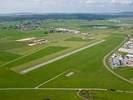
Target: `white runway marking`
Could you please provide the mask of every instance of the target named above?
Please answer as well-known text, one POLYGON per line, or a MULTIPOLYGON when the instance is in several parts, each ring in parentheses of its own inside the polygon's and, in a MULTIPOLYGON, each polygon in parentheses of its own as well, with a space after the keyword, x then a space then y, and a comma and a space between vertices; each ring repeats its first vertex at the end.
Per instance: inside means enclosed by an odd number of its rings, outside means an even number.
POLYGON ((69 70, 65 71, 54 77, 40 84, 35 87, 36 88, 38 88, 42 86, 55 79, 66 73, 66 72, 69 70))
POLYGON ((20 72, 21 74, 25 74, 29 72, 44 66, 48 64, 52 63, 56 61, 64 58, 76 53, 91 47, 101 43, 106 41, 104 40, 99 41, 94 43, 81 48, 73 51, 61 56, 55 58, 43 63, 37 65, 30 68, 28 68, 20 72))

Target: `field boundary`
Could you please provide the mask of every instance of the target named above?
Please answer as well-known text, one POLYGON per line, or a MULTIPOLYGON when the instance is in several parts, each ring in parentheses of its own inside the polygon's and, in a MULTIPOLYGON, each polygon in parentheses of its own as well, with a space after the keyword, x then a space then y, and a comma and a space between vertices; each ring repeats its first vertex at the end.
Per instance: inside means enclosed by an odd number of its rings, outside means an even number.
POLYGON ((107 40, 102 40, 88 45, 86 46, 73 51, 63 55, 52 59, 48 61, 37 65, 30 68, 24 70, 19 73, 21 74, 25 74, 29 72, 44 66, 59 60, 69 56, 71 55, 79 52, 86 49, 96 45, 106 41, 107 40))
MULTIPOLYGON (((79 91, 84 90, 97 91, 110 91, 111 92, 111 90, 110 89, 100 88, 0 88, 0 91, 13 91, 18 90, 16 91, 21 90, 21 91, 26 90, 37 90, 35 91, 42 90, 49 90, 54 91, 52 90, 59 91, 79 91)), ((112 91, 113 92, 122 93, 133 94, 133 91, 121 90, 114 90, 116 91, 112 91)))
POLYGON ((50 82, 51 81, 55 80, 56 79, 66 73, 68 70, 67 70, 63 72, 48 80, 36 86, 35 88, 38 88, 50 82))
POLYGON ((33 54, 39 51, 44 49, 45 48, 40 48, 42 49, 39 49, 36 51, 35 52, 24 55, 17 58, 8 62, 1 65, 0 66, 1 67, 3 67, 11 63, 16 61, 25 57, 33 54))

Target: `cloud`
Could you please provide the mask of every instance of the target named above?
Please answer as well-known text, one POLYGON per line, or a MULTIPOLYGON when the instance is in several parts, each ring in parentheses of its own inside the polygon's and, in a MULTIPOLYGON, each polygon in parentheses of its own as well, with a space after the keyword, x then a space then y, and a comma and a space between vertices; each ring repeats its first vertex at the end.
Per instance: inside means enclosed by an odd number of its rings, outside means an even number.
POLYGON ((131 0, 113 0, 110 2, 117 4, 123 4, 128 5, 133 3, 133 1, 131 0))
POLYGON ((9 12, 9 13, 14 12, 39 12, 37 13, 44 12, 76 12, 105 12, 122 11, 128 10, 132 11, 133 8, 132 3, 133 5, 133 0, 0 0, 0 13, 4 13, 9 12))
POLYGON ((133 0, 100 0, 102 1, 98 0, 86 0, 86 3, 89 4, 110 4, 111 5, 116 4, 129 5, 133 3, 133 0))
POLYGON ((87 0, 85 2, 88 4, 90 4, 97 3, 93 0, 87 0))

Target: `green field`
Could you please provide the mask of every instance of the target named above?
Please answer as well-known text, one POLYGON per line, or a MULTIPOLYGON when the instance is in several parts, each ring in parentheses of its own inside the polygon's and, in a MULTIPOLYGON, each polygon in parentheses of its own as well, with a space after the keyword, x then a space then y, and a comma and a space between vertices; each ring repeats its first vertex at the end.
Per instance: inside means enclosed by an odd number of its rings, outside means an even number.
POLYGON ((103 100, 118 100, 122 98, 128 100, 132 100, 133 95, 129 93, 119 92, 109 91, 111 90, 105 91, 95 91, 87 90, 83 90, 78 92, 78 96, 82 99, 88 99, 103 100))
POLYGON ((123 100, 121 99, 126 100, 132 100, 133 96, 132 94, 121 93, 111 92, 107 91, 109 92, 98 92, 100 91, 96 92, 94 90, 94 99, 99 100, 121 100, 119 99, 123 100))
POLYGON ((0 61, 1 63, 0 64, 2 64, 10 61, 18 58, 19 57, 21 57, 21 55, 16 54, 4 51, 0 51, 0 61))
MULTIPOLYGON (((110 73, 105 69, 103 64, 101 60, 98 61, 98 59, 103 59, 103 58, 108 52, 112 50, 112 47, 114 47, 118 45, 122 40, 124 38, 120 38, 113 36, 113 37, 108 39, 106 42, 99 45, 93 47, 89 49, 84 50, 84 51, 71 56, 61 60, 52 64, 48 65, 47 69, 47 71, 45 67, 45 70, 44 70, 39 69, 32 73, 38 73, 42 71, 42 74, 44 72, 45 74, 48 70, 49 71, 56 66, 58 66, 58 70, 57 68, 58 73, 65 72, 63 71, 67 70, 69 71, 64 74, 66 74, 72 71, 76 73, 71 77, 68 77, 62 76, 55 81, 50 82, 50 83, 43 86, 44 87, 67 87, 88 87, 95 87, 100 88, 98 87, 105 88, 114 88, 119 89, 123 88, 125 89, 131 89, 132 91, 132 86, 129 85, 129 87, 122 84, 125 82, 120 81, 117 78, 113 77, 111 73, 110 73), (97 79, 93 78, 94 76, 98 78, 97 79), (86 62, 87 63, 82 63, 82 62, 86 62), (85 78, 82 77, 87 77, 87 79, 85 78), (120 85, 121 83, 122 85, 120 85), (108 45, 109 44, 111 45, 108 45), (98 63, 95 63, 96 62, 98 63), (62 67, 63 66, 65 67, 62 67), (66 83, 68 84, 65 84, 66 83), (109 84, 110 83, 112 84, 109 84)), ((53 73, 54 75, 52 76, 55 76, 55 74, 53 73)), ((48 77, 47 75, 46 78, 48 77)), ((127 85, 129 84, 124 84, 127 85)))
MULTIPOLYGON (((82 100, 77 94, 78 90, 85 89, 91 89, 94 94, 94 100, 132 100, 133 96, 133 93, 126 93, 116 92, 119 90, 131 92, 133 91, 133 85, 126 82, 115 76, 104 67, 103 61, 104 57, 119 45, 124 39, 127 33, 124 32, 131 32, 132 30, 123 30, 112 27, 108 29, 93 29, 90 27, 101 23, 104 25, 117 25, 117 23, 109 22, 105 20, 99 21, 92 21, 88 22, 80 20, 69 20, 71 21, 63 20, 65 21, 59 20, 55 21, 53 20, 50 20, 42 22, 43 29, 38 29, 31 31, 26 31, 12 30, 10 34, 8 30, 0 30, 0 63, 1 64, 0 69, 0 100, 18 100, 16 99, 23 100, 82 100), (105 40, 105 41, 96 45, 64 58, 36 69, 23 75, 17 72, 17 69, 25 68, 30 65, 31 68, 38 63, 47 61, 64 54, 91 44, 92 44, 97 42, 101 40, 105 40), (53 27, 51 26, 55 27, 60 26, 70 28, 79 29, 83 32, 90 32, 86 37, 88 39, 84 40, 82 39, 83 35, 79 35, 60 33, 54 33, 44 34, 44 31, 48 29, 48 27, 53 27), (18 39, 29 37, 34 37, 34 36, 38 38, 42 38, 46 39, 50 41, 47 45, 40 45, 33 47, 29 47, 24 43, 12 42, 18 39), (107 89, 107 91, 94 90, 95 89, 107 89), (6 43, 12 44, 6 47, 6 43), (109 91, 112 89, 116 91, 109 91), (2 34, 7 33, 8 34, 2 34)), ((128 69, 126 70, 120 70, 114 71, 127 78, 132 77, 132 71, 128 69)), ((13 25, 17 23, 19 22, 14 22, 13 25)))
POLYGON ((63 59, 51 64, 47 65, 46 66, 33 71, 25 75, 22 75, 16 74, 9 70, 4 67, 0 69, 0 84, 1 88, 7 87, 9 88, 13 88, 13 87, 17 88, 25 87, 29 87, 33 88, 41 83, 42 83, 48 80, 65 71, 66 71, 63 75, 52 81, 42 86, 44 88, 48 87, 49 88, 94 88, 92 87, 99 88, 106 88, 111 89, 109 88, 126 90, 131 90, 133 89, 132 85, 130 85, 119 79, 114 76, 104 68, 104 65, 103 65, 101 60, 97 60, 99 59, 103 59, 103 58, 106 54, 112 50, 112 48, 117 46, 123 39, 122 37, 113 36, 109 38, 107 38, 106 42, 100 44, 91 48, 85 50, 81 52, 75 54, 69 57, 63 59), (75 74, 74 75, 70 77, 66 77, 65 75, 71 71, 75 72, 75 74), (96 78, 96 79, 94 78, 95 76, 96 78), (98 49, 99 51, 96 50, 98 49), (86 63, 81 63, 84 62, 86 63), (92 52, 93 50, 93 54, 92 52), (99 53, 100 51, 100 55, 99 53))
POLYGON ((19 55, 7 52, 3 51, 0 51, 0 61, 9 61, 17 58, 21 56, 22 55, 19 55))
POLYGON ((23 100, 45 100, 49 99, 52 100, 50 99, 55 100, 79 100, 81 99, 77 96, 75 95, 77 95, 75 91, 51 91, 39 90, 35 91, 37 90, 33 91, 29 90, 27 91, 0 91, 0 98, 6 100, 18 100, 16 99, 23 100))
POLYGON ((39 58, 41 58, 48 55, 58 52, 64 49, 67 49, 64 47, 48 47, 46 48, 45 48, 34 53, 20 58, 15 60, 16 61, 14 61, 10 63, 5 65, 4 67, 7 67, 5 66, 10 67, 15 67, 28 62, 35 60, 39 58))
POLYGON ((125 68, 121 69, 117 69, 116 72, 128 79, 132 81, 133 81, 133 73, 132 75, 133 71, 133 68, 125 68))
MULTIPOLYGON (((81 98, 77 96, 76 91, 53 91, 55 90, 51 91, 42 90, 32 91, 31 90, 25 91, 16 91, 14 90, 13 92, 9 91, 0 91, 0 98, 4 98, 4 100, 9 100, 10 97, 10 100, 17 100, 15 99, 24 100, 45 100, 49 99, 56 100, 81 100, 81 98)), ((92 91, 93 92, 93 96, 94 100, 121 100, 119 99, 124 100, 132 100, 133 96, 132 94, 121 93, 111 92, 107 91, 109 92, 92 91)))

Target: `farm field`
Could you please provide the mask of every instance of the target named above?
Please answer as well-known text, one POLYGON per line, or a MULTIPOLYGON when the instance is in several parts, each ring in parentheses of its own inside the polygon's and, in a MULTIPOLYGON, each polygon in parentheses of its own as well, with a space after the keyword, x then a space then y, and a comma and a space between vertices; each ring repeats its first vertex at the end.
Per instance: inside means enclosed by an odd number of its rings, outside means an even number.
MULTIPOLYGON (((123 30, 116 26, 119 24, 117 23, 106 20, 99 21, 101 20, 92 21, 88 22, 80 20, 63 20, 65 21, 60 20, 56 21, 52 20, 48 20, 41 23, 44 29, 42 27, 38 29, 30 31, 22 31, 14 29, 4 30, 5 29, 0 30, 0 75, 0 99, 5 100, 18 100, 16 99, 23 100, 84 100, 77 94, 81 90, 87 90, 91 91, 94 98, 94 100, 132 100, 133 96, 133 84, 130 84, 119 78, 114 75, 105 68, 103 61, 105 56, 118 46, 131 31, 133 31, 132 29, 128 30, 123 30), (57 27, 61 27, 79 29, 82 33, 87 32, 87 35, 80 34, 62 33, 55 32, 46 34, 43 32, 50 27, 57 27), (34 67, 36 65, 49 61, 53 59, 82 48, 88 45, 93 45, 89 47, 78 52, 72 54, 63 58, 47 64, 29 72, 24 74, 19 74, 20 71, 25 69, 34 67), (34 37, 48 40, 49 42, 46 44, 42 44, 31 47, 28 46, 26 42, 16 42, 16 40, 27 38, 31 38, 29 37, 34 37), (100 26, 107 26, 110 27, 106 29, 96 28, 100 26), (104 42, 96 43, 100 41, 104 42), (47 27, 45 27, 46 23, 47 27), (99 24, 102 23, 103 25, 99 24)), ((132 78, 132 70, 120 70, 114 71, 128 79, 132 78)), ((13 25, 20 22, 9 23, 13 25)))
MULTIPOLYGON (((61 91, 51 90, 53 91, 49 90, 38 90, 34 91, 30 90, 26 91, 21 90, 23 91, 14 90, 13 92, 9 91, 0 91, 0 98, 4 98, 6 100, 6 99, 8 100, 10 97, 10 100, 17 100, 15 99, 24 100, 30 100, 28 99, 37 100, 49 99, 56 100, 69 100, 67 99, 72 100, 81 100, 81 98, 77 96, 77 92, 76 94, 77 91, 61 91), (16 96, 17 94, 17 98, 16 96)), ((94 97, 92 97, 96 100, 119 100, 119 99, 123 100, 127 99, 125 100, 132 100, 132 96, 133 98, 132 94, 119 93, 109 92, 95 91, 91 91, 94 95, 94 97)))
POLYGON ((124 69, 120 69, 116 70, 116 72, 128 79, 132 81, 133 81, 133 77, 132 72, 133 74, 133 69, 131 68, 122 68, 124 69))
POLYGON ((30 55, 28 55, 18 59, 19 60, 16 60, 13 62, 6 65, 6 66, 13 67, 21 65, 21 64, 29 62, 37 59, 48 55, 52 54, 56 52, 58 52, 64 49, 67 49, 64 47, 48 47, 46 48, 45 48, 34 53, 30 55))
MULTIPOLYGON (((129 90, 131 91, 133 89, 131 85, 122 81, 114 76, 104 68, 104 66, 101 61, 100 61, 96 63, 92 63, 96 61, 95 60, 103 58, 112 48, 113 47, 117 46, 123 39, 116 36, 111 36, 113 37, 107 38, 106 42, 102 43, 98 45, 75 54, 71 56, 55 62, 46 66, 35 70, 29 73, 24 75, 20 75, 12 72, 12 71, 8 69, 8 70, 4 67, 0 69, 0 76, 2 81, 0 83, 1 88, 34 88, 44 82, 58 75, 63 72, 64 72, 60 77, 53 79, 55 80, 50 81, 46 84, 42 85, 41 88, 94 88, 92 87, 99 88, 104 88, 111 89, 109 88, 124 90, 129 90), (99 53, 101 54, 97 56, 97 59, 93 58, 93 59, 91 58, 94 55, 97 55, 98 51, 94 51, 94 50, 98 49, 103 53, 99 53), (67 77, 65 75, 70 72, 74 72, 74 75, 67 77), (96 76, 97 78, 97 80, 96 80, 92 77, 96 76), (87 79, 83 78, 83 77, 87 76, 87 79), (91 62, 87 60, 90 59, 90 57, 91 59, 91 62), (87 54, 89 56, 83 56, 87 54), (92 70, 95 70, 95 72, 92 72, 92 70), (115 41, 115 45, 114 43, 111 43, 115 41), (55 67, 58 67, 58 69, 56 68, 55 70, 55 67), (87 63, 82 63, 82 62, 86 62, 87 63), (110 46, 107 44, 111 44, 110 46), (7 72, 8 74, 8 75, 6 74, 7 72), (31 78, 34 77, 34 79, 31 78), (74 64, 75 66, 72 65, 74 64), (110 78, 109 80, 107 79, 110 78), (79 61, 80 59, 80 63, 79 61), (64 62, 65 60, 65 64, 64 62), (104 86, 103 84, 104 82, 104 86)), ((32 90, 32 92, 33 92, 38 90, 32 90)), ((8 91, 7 89, 8 93, 10 90, 8 91)), ((74 93, 76 92, 75 90, 74 93)))

